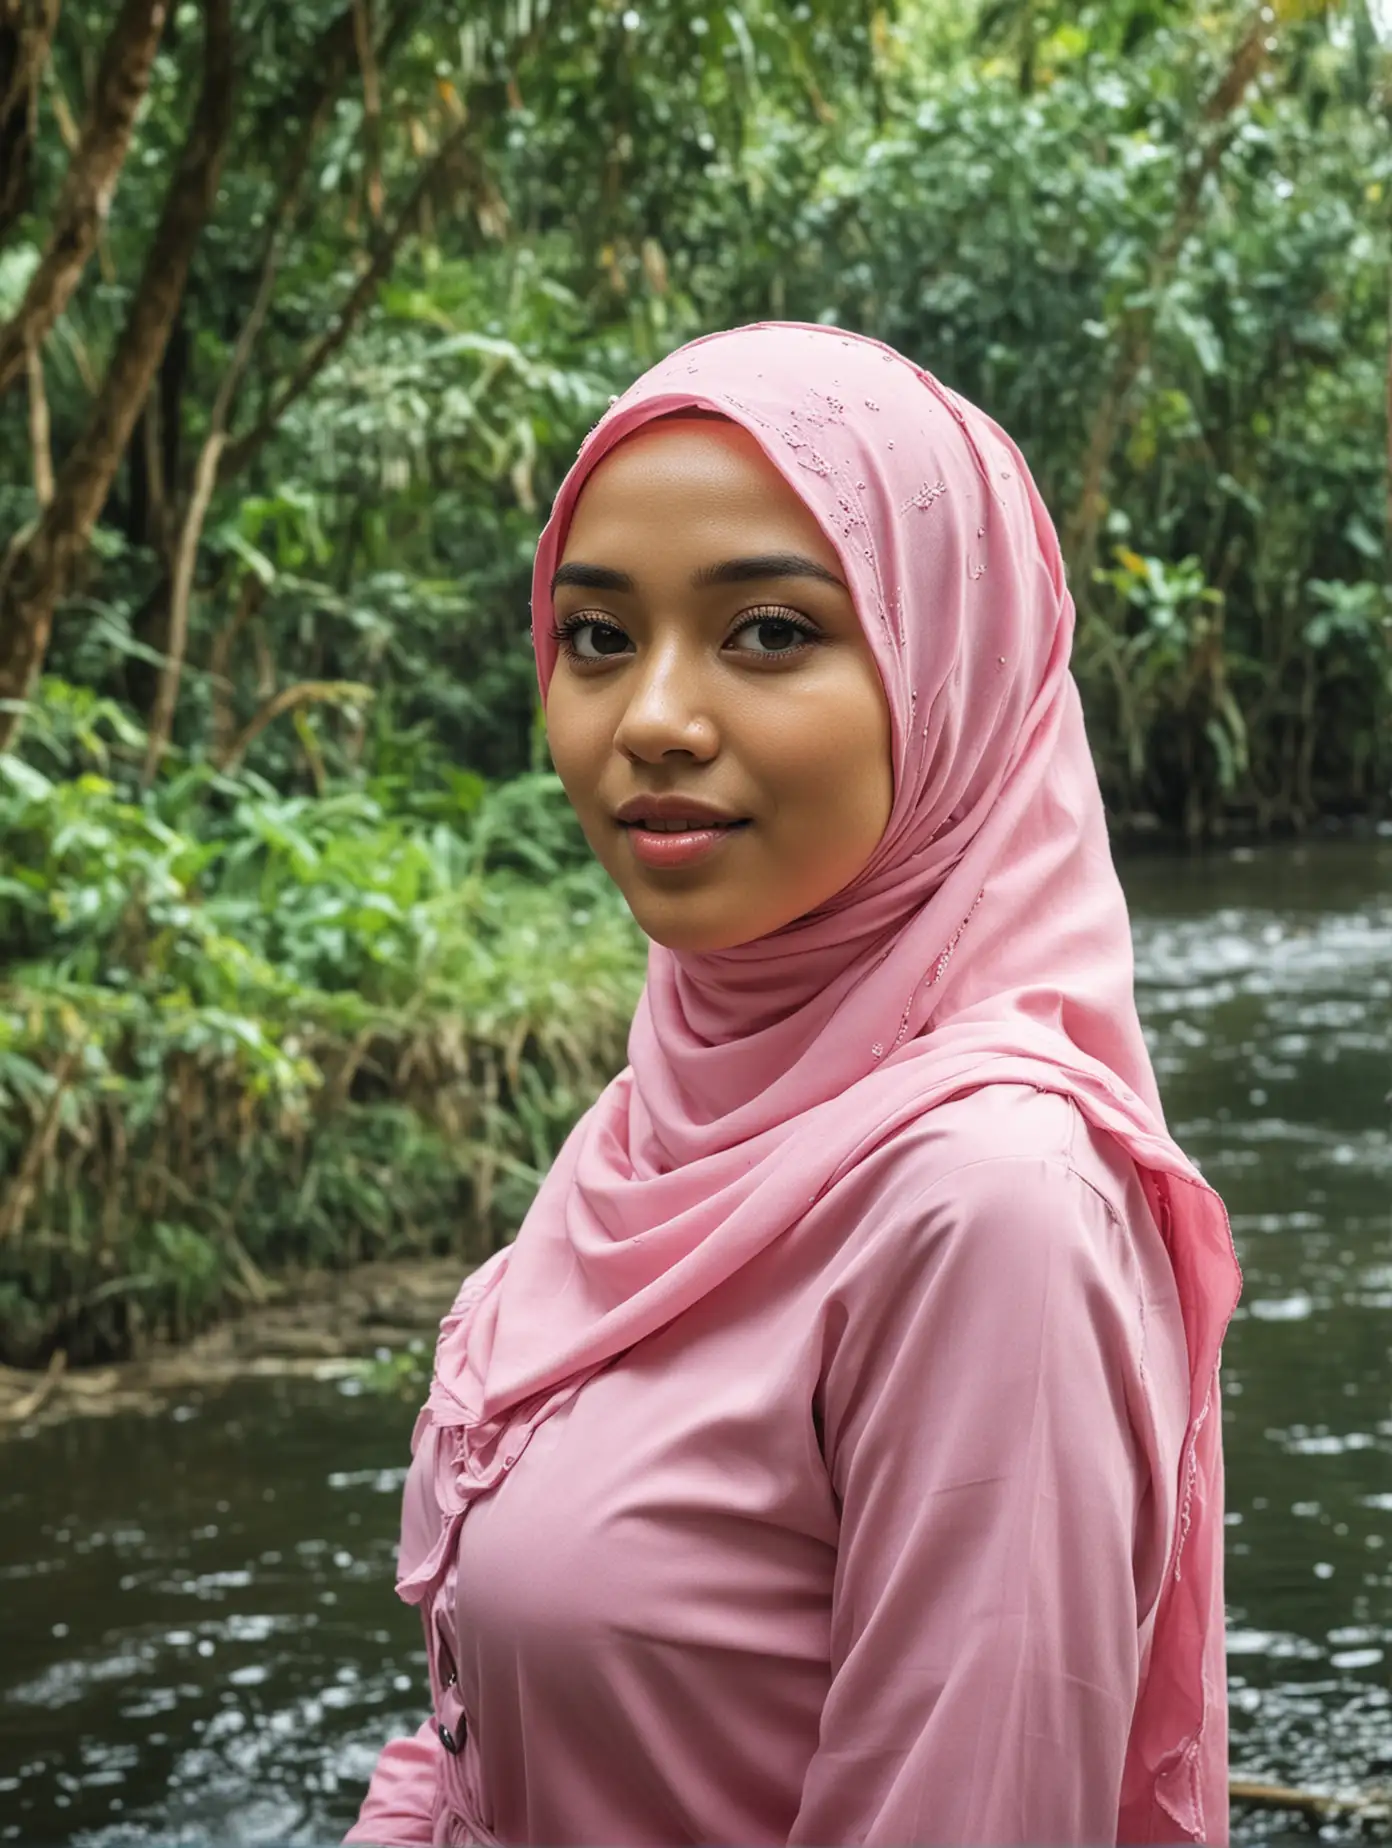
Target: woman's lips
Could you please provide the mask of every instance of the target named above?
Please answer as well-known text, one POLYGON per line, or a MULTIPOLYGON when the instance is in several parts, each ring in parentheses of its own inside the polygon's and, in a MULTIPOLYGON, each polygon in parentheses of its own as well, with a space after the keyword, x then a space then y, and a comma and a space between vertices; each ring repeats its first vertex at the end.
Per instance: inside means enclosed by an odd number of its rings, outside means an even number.
POLYGON ((683 867, 704 859, 725 844, 729 837, 743 830, 749 823, 741 821, 722 825, 703 824, 687 828, 654 829, 639 823, 620 823, 635 858, 646 866, 659 869, 683 867))

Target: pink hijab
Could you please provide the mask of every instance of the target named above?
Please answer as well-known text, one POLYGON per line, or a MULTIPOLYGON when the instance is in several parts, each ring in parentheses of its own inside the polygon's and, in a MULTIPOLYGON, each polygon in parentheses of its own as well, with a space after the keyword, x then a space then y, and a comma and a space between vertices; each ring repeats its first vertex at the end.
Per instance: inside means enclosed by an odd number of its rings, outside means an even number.
POLYGON ((472 1499, 495 1485, 538 1427, 608 1361, 671 1321, 773 1241, 868 1154, 943 1101, 987 1083, 1022 1083, 1065 1094, 1134 1158, 1175 1266, 1190 1352, 1191 1400, 1177 1527, 1123 1781, 1122 1841, 1227 1838, 1222 1582, 1222 1465, 1215 1385, 1220 1343, 1241 1286, 1225 1208, 1168 1135, 1135 1007, 1129 926, 1069 658, 1075 618, 1054 530, 1018 449, 988 417, 886 346, 827 327, 767 323, 709 336, 670 354, 617 399, 580 449, 537 548, 532 631, 543 698, 555 666, 550 586, 581 487, 599 460, 645 421, 687 407, 715 412, 746 428, 816 516, 840 555, 892 712, 895 798, 886 832, 868 866, 832 902, 767 937, 719 954, 677 954, 653 945, 625 1068, 571 1132, 512 1245, 467 1282, 443 1330, 425 1419, 452 1429, 454 1462, 440 1545, 398 1588, 418 1602, 446 1569, 458 1523, 472 1499))

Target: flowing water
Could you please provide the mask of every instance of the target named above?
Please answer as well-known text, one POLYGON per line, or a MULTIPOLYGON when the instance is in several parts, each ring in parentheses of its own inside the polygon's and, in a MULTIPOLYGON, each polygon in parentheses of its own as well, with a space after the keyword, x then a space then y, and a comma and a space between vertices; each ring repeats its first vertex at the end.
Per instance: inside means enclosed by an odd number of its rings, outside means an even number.
MULTIPOLYGON (((1247 1282, 1225 1361, 1233 1769, 1310 1786, 1392 1785, 1392 839, 1230 852, 1199 861, 1147 857, 1122 867, 1135 921, 1139 997, 1174 1131, 1227 1198, 1247 1282)), ((275 1382, 191 1394, 157 1416, 72 1422, 0 1448, 0 1841, 97 1844, 329 1843, 351 1819, 381 1740, 423 1718, 417 1619, 391 1595, 395 1528, 412 1408, 334 1385, 275 1382)), ((1245 1841, 1300 1840, 1302 1824, 1256 1813, 1235 1818, 1245 1841)))

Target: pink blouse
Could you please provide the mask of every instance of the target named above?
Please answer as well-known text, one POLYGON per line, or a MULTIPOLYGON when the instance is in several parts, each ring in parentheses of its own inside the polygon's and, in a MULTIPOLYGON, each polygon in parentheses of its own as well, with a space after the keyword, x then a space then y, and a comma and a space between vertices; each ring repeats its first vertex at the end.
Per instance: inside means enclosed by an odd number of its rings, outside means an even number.
MULTIPOLYGON (((415 1735, 386 1745, 349 1842, 381 1844, 1114 1843, 1130 1727, 1173 1531, 1188 1395, 1185 1339, 1171 1266, 1130 1159, 1064 1096, 997 1084, 943 1105, 861 1163, 855 1213, 816 1209, 698 1305, 611 1363, 536 1432, 514 1471, 462 1521, 454 1566, 424 1616, 434 1712, 415 1735), (903 1163, 924 1175, 922 1188, 902 1187, 903 1163)), ((424 1558, 440 1531, 435 1430, 423 1419, 403 1503, 402 1570, 424 1558)))

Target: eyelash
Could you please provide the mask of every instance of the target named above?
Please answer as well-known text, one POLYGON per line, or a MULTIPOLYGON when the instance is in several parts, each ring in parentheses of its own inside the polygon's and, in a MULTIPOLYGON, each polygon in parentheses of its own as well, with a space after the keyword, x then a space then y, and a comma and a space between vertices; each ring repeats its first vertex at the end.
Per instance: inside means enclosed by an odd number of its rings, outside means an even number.
MULTIPOLYGON (((754 660, 787 660, 801 655, 805 648, 823 640, 820 632, 797 614, 780 606, 766 606, 749 611, 731 633, 730 639, 764 623, 776 622, 795 631, 804 639, 795 647, 763 656, 751 655, 754 660)), ((600 660, 613 661, 624 657, 614 655, 602 657, 580 655, 575 646, 575 638, 581 630, 588 628, 605 628, 620 634, 625 633, 618 624, 609 620, 577 612, 556 622, 550 630, 551 637, 572 664, 583 669, 597 665, 600 660)))

